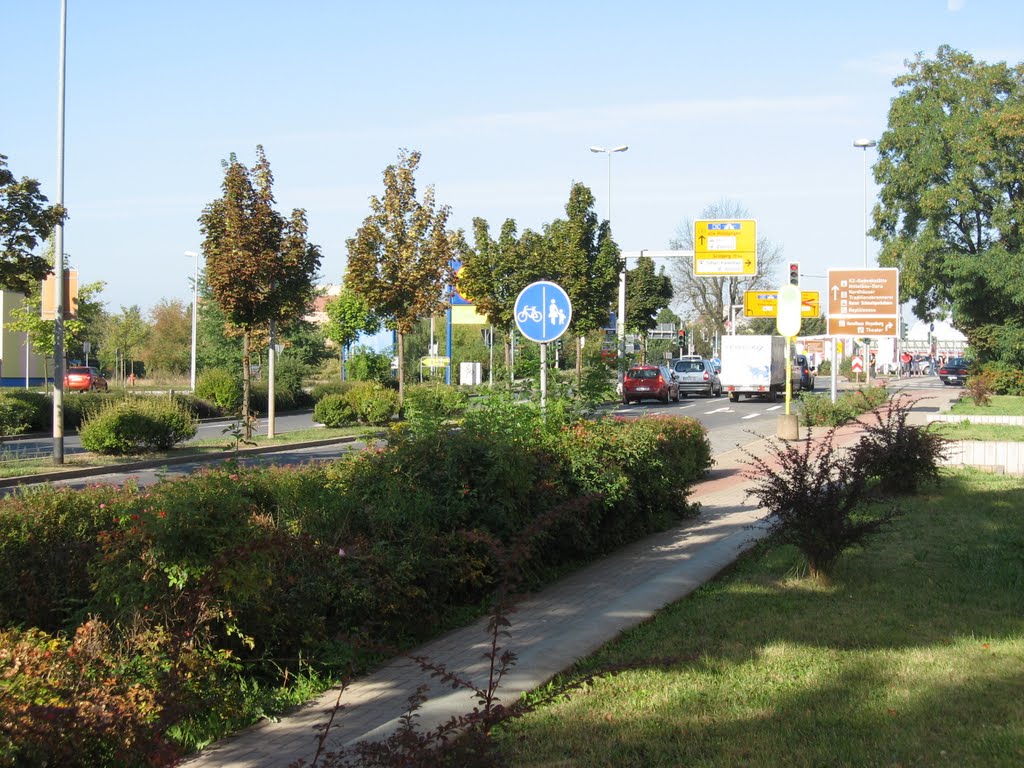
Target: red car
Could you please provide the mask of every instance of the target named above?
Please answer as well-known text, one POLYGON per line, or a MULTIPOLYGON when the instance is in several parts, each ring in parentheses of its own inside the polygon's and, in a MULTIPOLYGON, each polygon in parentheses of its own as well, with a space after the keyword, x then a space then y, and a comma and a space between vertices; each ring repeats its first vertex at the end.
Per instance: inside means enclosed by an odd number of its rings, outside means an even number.
POLYGON ((668 402, 670 398, 675 402, 679 402, 679 384, 675 375, 664 366, 646 365, 637 365, 628 369, 623 379, 622 392, 622 399, 624 404, 645 399, 657 399, 664 403, 668 402))
POLYGON ((108 382, 97 369, 92 367, 77 366, 68 368, 65 375, 64 386, 65 391, 90 391, 99 390, 108 391, 108 382))

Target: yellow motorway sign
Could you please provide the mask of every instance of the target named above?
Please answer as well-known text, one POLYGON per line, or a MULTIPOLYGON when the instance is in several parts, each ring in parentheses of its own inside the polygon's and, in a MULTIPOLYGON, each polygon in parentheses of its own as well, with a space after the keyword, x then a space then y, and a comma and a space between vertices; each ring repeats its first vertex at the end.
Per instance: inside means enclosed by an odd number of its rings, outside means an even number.
MULTIPOLYGON (((744 316, 755 318, 772 318, 777 317, 777 304, 778 290, 773 290, 744 291, 744 316)), ((801 318, 808 318, 819 317, 821 313, 820 293, 816 291, 801 291, 801 318)))
POLYGON ((694 226, 694 275, 699 276, 734 276, 755 275, 757 271, 756 237, 756 220, 717 220, 696 220, 694 226))

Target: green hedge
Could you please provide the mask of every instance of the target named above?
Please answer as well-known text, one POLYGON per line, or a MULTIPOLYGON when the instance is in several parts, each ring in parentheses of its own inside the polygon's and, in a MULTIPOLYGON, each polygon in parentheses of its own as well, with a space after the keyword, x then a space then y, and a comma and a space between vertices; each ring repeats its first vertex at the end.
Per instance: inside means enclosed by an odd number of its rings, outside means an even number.
MULTIPOLYGON (((438 428, 424 422, 391 429, 386 449, 366 449, 348 460, 299 468, 239 469, 233 462, 144 489, 96 487, 82 491, 47 489, 19 498, 0 501, 0 620, 4 625, 73 633, 88 618, 104 622, 124 642, 123 657, 136 660, 121 672, 144 692, 161 691, 152 720, 181 707, 208 723, 235 714, 247 679, 298 673, 298 662, 338 669, 353 656, 349 638, 364 635, 379 643, 402 643, 428 636, 487 599, 501 567, 488 537, 511 547, 528 532, 531 543, 517 566, 524 585, 531 586, 564 571, 567 563, 587 559, 694 514, 685 495, 711 464, 709 444, 700 425, 691 419, 643 417, 634 421, 565 422, 550 407, 546 421, 533 406, 496 397, 470 412, 459 429, 438 428), (198 653, 213 667, 189 666, 188 677, 169 672, 198 653), (130 645, 149 635, 159 639, 159 653, 130 645), (186 684, 210 700, 201 706, 176 688, 186 684), (202 707, 212 706, 220 715, 204 720, 202 707), (246 676, 225 668, 245 663, 246 676)), ((33 687, 15 679, 9 689, 19 696, 33 687)), ((32 674, 48 674, 43 663, 32 674)))

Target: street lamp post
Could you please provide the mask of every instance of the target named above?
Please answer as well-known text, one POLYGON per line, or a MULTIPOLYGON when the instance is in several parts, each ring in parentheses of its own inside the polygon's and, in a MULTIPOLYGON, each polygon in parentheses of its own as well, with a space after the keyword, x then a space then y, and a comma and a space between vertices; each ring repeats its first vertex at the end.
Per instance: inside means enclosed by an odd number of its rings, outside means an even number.
POLYGON ((195 394, 196 382, 196 362, 197 340, 197 311, 198 289, 199 267, 199 253, 191 251, 185 251, 184 256, 195 259, 195 265, 193 289, 191 340, 190 375, 190 385, 192 394, 195 394))
MULTIPOLYGON (((625 311, 626 279, 625 262, 620 275, 618 294, 618 305, 619 315, 617 319, 618 342, 619 346, 618 353, 620 368, 625 358, 625 311)), ((590 151, 594 153, 605 153, 608 158, 608 213, 609 228, 611 223, 611 158, 613 153, 625 152, 628 148, 628 144, 610 148, 598 146, 591 146, 590 151)), ((619 370, 618 378, 621 383, 624 371, 619 370)))
POLYGON ((852 146, 863 149, 864 161, 864 266, 865 270, 868 266, 868 168, 866 152, 868 148, 875 147, 877 143, 875 140, 863 139, 855 139, 852 146))

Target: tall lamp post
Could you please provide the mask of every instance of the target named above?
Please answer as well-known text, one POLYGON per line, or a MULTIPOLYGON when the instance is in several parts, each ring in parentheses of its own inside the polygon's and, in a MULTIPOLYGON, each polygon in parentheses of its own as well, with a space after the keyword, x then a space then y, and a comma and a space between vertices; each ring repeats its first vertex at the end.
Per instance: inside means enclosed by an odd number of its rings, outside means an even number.
MULTIPOLYGON (((617 326, 619 346, 618 353, 620 368, 625 358, 625 309, 626 287, 625 262, 620 276, 618 294, 619 315, 617 319, 617 326)), ((607 148, 599 146, 591 146, 590 151, 594 153, 605 153, 608 158, 608 215, 609 227, 611 223, 611 154, 628 151, 628 145, 620 145, 612 148, 607 148)), ((620 370, 617 378, 622 381, 624 371, 620 370)))
POLYGON ((193 286, 192 320, 191 331, 190 383, 191 391, 194 395, 196 386, 196 362, 197 340, 197 311, 198 289, 199 267, 199 253, 192 251, 185 251, 184 256, 195 259, 195 266, 193 286))
POLYGON ((865 270, 868 266, 868 174, 867 149, 876 146, 877 142, 873 140, 861 138, 854 141, 852 146, 863 149, 864 161, 864 266, 865 270))

